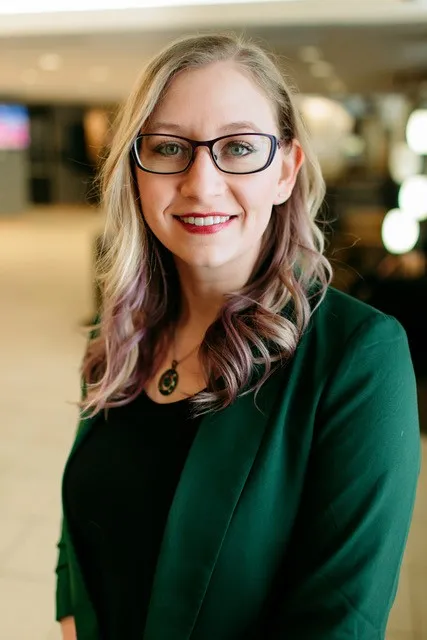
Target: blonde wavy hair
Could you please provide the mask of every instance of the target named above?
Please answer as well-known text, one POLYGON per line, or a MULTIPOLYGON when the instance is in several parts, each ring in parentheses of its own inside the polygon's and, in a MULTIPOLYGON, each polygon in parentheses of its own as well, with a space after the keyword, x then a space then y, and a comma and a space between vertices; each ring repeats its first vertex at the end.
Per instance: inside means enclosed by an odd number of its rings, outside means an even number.
POLYGON ((273 207, 271 218, 263 239, 261 251, 250 280, 240 292, 229 294, 215 322, 209 327, 199 351, 199 358, 207 384, 206 390, 191 398, 195 415, 227 407, 241 394, 257 391, 276 366, 291 358, 315 308, 319 305, 332 278, 332 269, 324 254, 324 237, 316 219, 325 191, 323 178, 295 101, 294 91, 271 54, 245 37, 228 33, 187 36, 174 41, 149 62, 119 115, 118 126, 101 175, 102 206, 106 213, 105 235, 107 249, 96 270, 102 293, 102 309, 83 361, 82 372, 86 390, 80 406, 92 415, 103 409, 128 403, 141 392, 166 356, 180 312, 180 286, 173 258, 148 228, 140 211, 131 150, 134 140, 153 112, 175 76, 182 70, 198 68, 219 61, 232 61, 253 79, 275 106, 280 136, 285 141, 299 140, 306 157, 290 197, 284 204, 273 207))

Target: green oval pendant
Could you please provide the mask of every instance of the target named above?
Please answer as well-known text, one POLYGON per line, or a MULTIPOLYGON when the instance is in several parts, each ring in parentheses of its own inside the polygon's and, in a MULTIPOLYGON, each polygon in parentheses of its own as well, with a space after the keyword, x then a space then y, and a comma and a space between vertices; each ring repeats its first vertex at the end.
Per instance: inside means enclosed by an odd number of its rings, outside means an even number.
POLYGON ((171 394, 176 388, 178 383, 179 377, 178 373, 174 367, 165 371, 161 376, 158 383, 158 387, 159 391, 162 395, 167 396, 171 394))

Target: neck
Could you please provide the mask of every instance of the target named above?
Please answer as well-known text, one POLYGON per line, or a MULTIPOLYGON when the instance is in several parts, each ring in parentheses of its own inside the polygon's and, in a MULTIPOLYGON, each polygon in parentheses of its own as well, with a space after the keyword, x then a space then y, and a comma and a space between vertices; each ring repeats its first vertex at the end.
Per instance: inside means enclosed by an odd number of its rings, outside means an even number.
POLYGON ((249 280, 253 267, 252 261, 244 269, 240 262, 238 269, 229 264, 222 269, 193 269, 187 264, 176 261, 180 282, 183 301, 183 312, 180 321, 180 325, 200 328, 204 333, 215 320, 224 304, 226 295, 241 290, 249 280))

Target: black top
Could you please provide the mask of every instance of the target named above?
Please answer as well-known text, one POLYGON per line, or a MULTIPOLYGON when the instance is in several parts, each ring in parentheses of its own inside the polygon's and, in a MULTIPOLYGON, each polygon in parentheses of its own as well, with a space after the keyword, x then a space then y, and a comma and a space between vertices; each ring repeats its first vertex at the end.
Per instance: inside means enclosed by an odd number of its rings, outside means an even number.
POLYGON ((64 495, 70 529, 89 594, 98 617, 102 640, 129 640, 142 637, 157 559, 168 514, 179 479, 200 421, 190 417, 188 400, 164 405, 155 403, 143 393, 135 400, 126 406, 109 410, 107 421, 100 420, 70 461, 64 479, 64 495))

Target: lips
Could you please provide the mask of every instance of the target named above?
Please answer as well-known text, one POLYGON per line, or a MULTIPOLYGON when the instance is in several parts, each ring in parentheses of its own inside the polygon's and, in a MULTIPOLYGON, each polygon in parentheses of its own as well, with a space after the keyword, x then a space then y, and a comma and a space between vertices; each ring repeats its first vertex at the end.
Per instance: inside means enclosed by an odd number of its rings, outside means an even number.
POLYGON ((238 216, 234 216, 214 213, 216 214, 191 214, 175 215, 174 218, 187 232, 194 234, 211 234, 219 232, 233 222, 233 220, 238 216))

